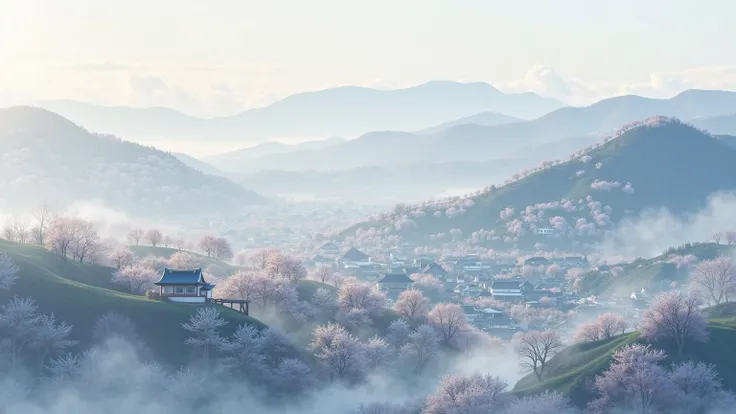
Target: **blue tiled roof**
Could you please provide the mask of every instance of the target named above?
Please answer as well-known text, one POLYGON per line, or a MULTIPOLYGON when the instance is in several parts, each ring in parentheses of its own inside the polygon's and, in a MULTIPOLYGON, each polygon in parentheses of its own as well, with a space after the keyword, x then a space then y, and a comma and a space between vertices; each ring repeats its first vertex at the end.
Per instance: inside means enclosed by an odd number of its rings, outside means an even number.
POLYGON ((176 270, 165 268, 160 280, 155 284, 158 285, 187 284, 201 284, 203 285, 208 284, 204 281, 202 270, 201 268, 189 270, 176 270))

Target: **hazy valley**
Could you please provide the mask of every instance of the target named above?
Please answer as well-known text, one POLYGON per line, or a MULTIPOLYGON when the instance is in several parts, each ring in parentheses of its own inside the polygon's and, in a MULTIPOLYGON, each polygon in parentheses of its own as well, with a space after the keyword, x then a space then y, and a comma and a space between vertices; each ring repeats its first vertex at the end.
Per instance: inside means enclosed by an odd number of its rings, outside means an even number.
POLYGON ((736 406, 736 265, 736 71, 727 58, 733 55, 732 5, 560 4, 507 2, 351 4, 336 2, 130 2, 105 4, 40 0, 0 5, 0 249, 0 413, 5 414, 220 414, 237 412, 307 414, 731 414, 736 406))

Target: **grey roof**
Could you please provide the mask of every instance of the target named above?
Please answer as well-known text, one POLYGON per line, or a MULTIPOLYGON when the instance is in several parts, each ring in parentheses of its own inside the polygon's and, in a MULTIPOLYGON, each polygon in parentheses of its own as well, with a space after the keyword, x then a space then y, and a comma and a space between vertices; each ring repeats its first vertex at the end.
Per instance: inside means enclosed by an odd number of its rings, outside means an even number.
POLYGON ((331 242, 329 242, 325 244, 319 249, 326 250, 338 250, 339 248, 337 245, 331 242))
POLYGON ((377 283, 413 283, 415 282, 404 273, 390 273, 384 275, 377 283))
POLYGON ((471 314, 469 315, 477 314, 478 312, 473 305, 462 305, 463 312, 466 314, 471 314))
POLYGON ((438 264, 433 262, 434 263, 430 263, 426 266, 425 267, 422 272, 426 274, 429 273, 435 275, 443 275, 447 274, 447 272, 443 267, 438 264))
POLYGON ((204 279, 202 269, 200 268, 189 270, 176 270, 165 268, 159 281, 154 284, 159 285, 184 285, 188 284, 201 285, 209 285, 204 279))
POLYGON ((521 284, 517 281, 494 281, 492 285, 492 289, 520 289, 521 284))
POLYGON ((543 257, 537 256, 538 257, 533 257, 526 259, 524 263, 527 264, 549 264, 550 262, 549 260, 543 257))
POLYGON ((358 261, 367 261, 370 257, 364 253, 353 247, 348 250, 343 256, 343 260, 358 261))

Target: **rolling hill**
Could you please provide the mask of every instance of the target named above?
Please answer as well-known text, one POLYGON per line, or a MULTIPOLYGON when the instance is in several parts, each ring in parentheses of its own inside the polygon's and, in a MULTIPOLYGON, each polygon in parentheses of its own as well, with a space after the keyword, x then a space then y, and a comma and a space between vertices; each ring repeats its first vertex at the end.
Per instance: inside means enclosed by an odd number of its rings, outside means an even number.
POLYGON ((362 167, 335 172, 315 171, 265 171, 239 176, 233 174, 233 179, 245 186, 265 195, 270 195, 288 198, 290 194, 295 196, 306 195, 319 199, 331 199, 350 200, 356 202, 368 202, 420 200, 440 195, 448 191, 461 194, 494 182, 501 182, 507 177, 527 164, 524 160, 496 160, 484 162, 459 162, 412 164, 404 164, 382 167, 362 167), (380 189, 380 193, 366 191, 366 187, 380 189))
POLYGON ((194 169, 209 175, 223 176, 224 174, 221 170, 203 161, 184 153, 172 153, 173 156, 186 165, 194 169))
POLYGON ((560 102, 531 93, 506 94, 485 83, 462 83, 446 81, 434 81, 420 85, 396 90, 378 90, 364 87, 346 86, 292 95, 263 108, 254 108, 236 115, 212 119, 198 119, 164 108, 102 107, 70 101, 58 101, 42 102, 41 106, 65 116, 95 132, 108 132, 127 139, 237 139, 247 142, 263 141, 269 138, 333 136, 353 136, 376 130, 415 130, 483 111, 493 111, 520 118, 535 118, 565 105, 560 102))
POLYGON ((696 211, 706 206, 708 197, 717 192, 736 190, 736 152, 727 144, 675 119, 658 117, 647 121, 582 156, 529 173, 504 186, 464 200, 454 200, 439 204, 395 211, 382 221, 362 223, 347 230, 343 235, 349 235, 359 228, 396 226, 405 240, 426 241, 429 235, 449 232, 450 228, 459 229, 466 237, 482 228, 496 232, 487 240, 490 245, 546 243, 562 243, 599 237, 623 218, 638 214, 646 209, 665 207, 675 214, 696 211), (536 228, 555 228, 552 235, 537 235, 536 228), (512 207, 513 213, 501 217, 501 211, 512 207), (551 217, 559 217, 553 225, 551 217))
MULTIPOLYGON (((459 124, 427 134, 391 131, 375 131, 348 142, 319 151, 303 151, 265 156, 251 163, 248 170, 340 170, 366 166, 389 166, 398 164, 461 161, 485 161, 517 156, 527 148, 544 144, 553 146, 557 141, 583 137, 599 139, 625 124, 656 115, 672 116, 685 120, 728 113, 736 111, 736 92, 689 90, 669 99, 653 99, 636 96, 625 96, 607 99, 585 107, 567 107, 558 109, 535 120, 491 126, 472 124, 459 124)), ((544 159, 550 160, 561 156, 552 153, 544 159)))
POLYGON ((698 128, 704 129, 714 134, 736 135, 736 114, 732 113, 728 114, 704 117, 700 117, 692 120, 691 123, 698 128))
MULTIPOLYGON (((616 350, 622 347, 639 341, 639 332, 633 332, 606 340, 572 345, 553 358, 548 365, 547 378, 540 383, 533 374, 523 378, 515 385, 513 392, 518 395, 526 395, 555 390, 569 397, 574 404, 582 408, 595 397, 589 385, 592 380, 607 369, 616 350)), ((723 319, 711 319, 708 325, 709 340, 705 343, 687 347, 682 359, 714 364, 724 386, 731 391, 736 391, 736 360, 731 352, 736 336, 736 318, 725 318, 723 319)), ((664 364, 678 362, 672 357, 677 351, 664 344, 655 344, 655 347, 665 350, 671 357, 664 364)))
POLYGON ((652 292, 656 292, 669 289, 670 282, 686 283, 691 274, 687 266, 679 266, 672 256, 681 256, 694 255, 700 260, 709 260, 722 255, 731 255, 734 251, 734 246, 712 243, 696 243, 670 249, 661 255, 650 259, 640 259, 628 264, 620 265, 621 271, 614 278, 609 271, 592 271, 586 274, 582 278, 579 290, 582 295, 600 294, 609 295, 620 298, 629 297, 632 292, 638 292, 642 289, 652 292))
MULTIPOLYGON (((190 360, 191 349, 184 344, 187 334, 180 326, 197 310, 197 305, 175 304, 120 292, 110 281, 114 269, 103 266, 66 261, 38 246, 17 244, 0 240, 0 251, 7 253, 19 268, 19 279, 10 291, 0 291, 0 303, 4 304, 15 295, 34 298, 40 312, 53 313, 60 319, 75 326, 71 336, 80 341, 80 347, 88 347, 93 341, 94 326, 98 317, 108 312, 113 312, 129 318, 134 322, 140 335, 159 361, 168 363, 177 368, 190 360)), ((244 323, 262 325, 259 321, 223 307, 221 314, 229 322, 222 332, 229 334, 239 325, 244 323)))
POLYGON ((8 209, 34 208, 47 199, 60 206, 77 201, 93 200, 102 202, 108 207, 132 214, 149 216, 224 211, 248 205, 266 203, 266 199, 225 178, 208 175, 187 166, 169 153, 121 140, 112 136, 92 134, 60 116, 42 109, 27 107, 0 108, 0 152, 2 159, 0 166, 0 194, 5 195, 1 205, 8 209))
POLYGON ((500 114, 495 112, 486 111, 480 113, 443 123, 433 127, 417 131, 418 134, 433 134, 457 125, 474 124, 484 126, 493 126, 523 121, 523 119, 500 114))
POLYGON ((204 157, 204 162, 214 165, 223 170, 233 172, 241 171, 248 168, 249 163, 254 160, 267 155, 287 153, 302 150, 318 150, 340 144, 346 141, 343 137, 332 137, 324 140, 309 141, 297 144, 286 144, 278 142, 268 142, 226 153, 204 157))

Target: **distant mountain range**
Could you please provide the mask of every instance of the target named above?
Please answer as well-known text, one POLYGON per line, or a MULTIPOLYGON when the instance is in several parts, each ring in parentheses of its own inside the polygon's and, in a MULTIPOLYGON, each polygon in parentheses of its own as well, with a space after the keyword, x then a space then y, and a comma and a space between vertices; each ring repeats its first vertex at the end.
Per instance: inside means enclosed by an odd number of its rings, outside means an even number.
POLYGON ((736 113, 729 114, 694 118, 691 122, 693 125, 699 128, 704 129, 713 134, 721 134, 736 135, 736 113))
POLYGON ((92 131, 111 133, 126 139, 143 140, 174 140, 181 139, 238 140, 245 142, 255 142, 278 138, 295 137, 354 136, 377 130, 417 130, 479 112, 492 111, 519 118, 532 119, 564 106, 561 102, 532 93, 506 94, 485 83, 462 83, 446 81, 435 81, 399 90, 379 90, 362 87, 347 86, 296 94, 262 108, 251 109, 236 115, 211 119, 196 118, 165 108, 103 107, 71 101, 41 101, 40 106, 66 117, 92 131))
POLYGON ((461 230, 464 238, 481 229, 488 231, 486 241, 490 245, 508 246, 508 242, 531 248, 535 243, 569 243, 575 240, 591 240, 601 236, 616 222, 647 209, 664 207, 675 214, 693 212, 705 207, 708 197, 718 191, 736 191, 736 150, 722 137, 712 137, 674 119, 658 119, 649 121, 590 151, 586 155, 534 172, 511 183, 465 200, 457 200, 444 205, 421 206, 412 211, 395 211, 387 219, 363 223, 348 230, 343 235, 352 235, 357 228, 396 228, 405 240, 427 241, 429 235, 441 233, 447 234, 451 228, 461 230), (539 228, 554 228, 552 236, 536 234, 539 228))
POLYGON ((266 203, 266 199, 225 178, 207 175, 188 166, 169 153, 121 140, 113 136, 92 134, 60 116, 43 109, 27 107, 0 108, 0 152, 2 159, 0 166, 0 203, 5 211, 37 208, 44 200, 56 205, 64 205, 78 201, 101 201, 105 206, 135 215, 154 216, 226 211, 246 205, 266 203))
POLYGON ((494 126, 524 121, 523 119, 487 111, 440 124, 436 126, 418 131, 415 133, 422 134, 431 134, 440 132, 454 126, 470 124, 474 124, 484 126, 494 126))
POLYGON ((354 202, 373 203, 383 202, 388 203, 405 202, 409 200, 420 200, 445 194, 462 194, 495 183, 501 182, 515 172, 527 165, 523 160, 497 160, 484 162, 459 162, 424 164, 404 164, 391 167, 362 167, 336 172, 302 171, 264 171, 232 178, 246 187, 263 194, 295 199, 305 198, 350 200, 354 202))
POLYGON ((225 171, 240 171, 247 168, 249 162, 267 155, 287 153, 302 150, 318 150, 346 142, 345 138, 337 137, 333 137, 323 140, 309 141, 297 144, 286 144, 278 142, 268 142, 226 153, 209 156, 203 158, 204 161, 212 165, 216 165, 218 169, 225 171))
MULTIPOLYGON (((563 140, 575 139, 579 143, 599 141, 604 135, 610 135, 616 128, 633 121, 656 115, 674 116, 687 121, 704 117, 713 117, 726 113, 736 113, 736 93, 723 91, 689 90, 669 99, 653 99, 634 96, 625 96, 607 99, 586 107, 569 107, 558 109, 535 120, 487 126, 459 121, 450 123, 448 127, 428 134, 392 131, 371 132, 353 140, 318 151, 308 150, 268 155, 255 160, 246 167, 247 172, 267 169, 282 170, 341 170, 369 166, 393 166, 401 164, 467 161, 485 161, 518 156, 521 151, 541 145, 550 144, 549 149, 554 150, 554 143, 563 140)), ((719 128, 719 133, 736 132, 728 128, 719 128)), ((558 152, 545 159, 554 159, 562 156, 558 152)), ((721 118, 706 118, 713 122, 721 118)))

